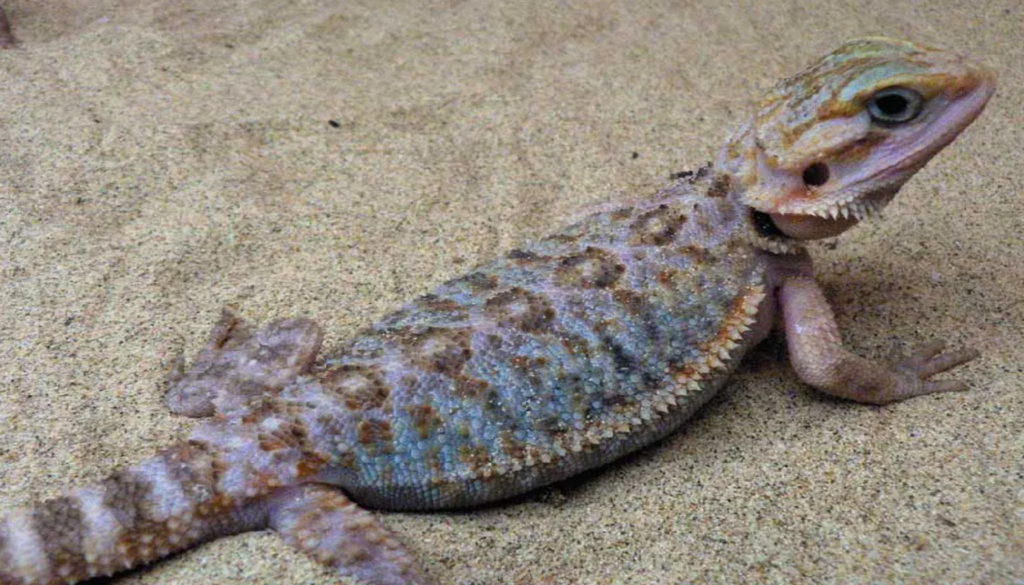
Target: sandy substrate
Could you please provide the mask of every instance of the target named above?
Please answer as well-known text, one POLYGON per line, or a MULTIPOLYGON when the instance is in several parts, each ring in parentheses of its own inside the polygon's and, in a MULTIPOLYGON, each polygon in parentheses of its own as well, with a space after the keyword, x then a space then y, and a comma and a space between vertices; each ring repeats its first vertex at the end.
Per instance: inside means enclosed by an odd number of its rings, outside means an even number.
MULTIPOLYGON (((818 396, 794 377, 778 339, 756 350, 730 386, 679 434, 608 469, 507 503, 468 513, 385 516, 439 583, 1024 583, 1024 198, 1024 9, 1017 0, 963 2, 750 2, 689 7, 675 2, 492 2, 205 0, 3 0, 22 44, 0 60, 0 511, 95 479, 185 435, 194 422, 165 412, 160 382, 165 361, 179 349, 195 352, 224 304, 257 321, 303 313, 325 324, 328 350, 405 299, 560 224, 582 206, 652 195, 671 173, 704 163, 756 93, 848 38, 870 34, 897 36, 973 53, 1000 72, 1000 90, 982 119, 907 186, 883 222, 866 225, 833 245, 816 246, 821 275, 850 345, 870 357, 884 358, 896 343, 940 338, 981 348, 984 358, 957 373, 972 384, 970 393, 928 397, 885 408, 859 406, 818 396)), ((330 574, 263 532, 220 540, 116 581, 120 583, 331 583, 330 574)))

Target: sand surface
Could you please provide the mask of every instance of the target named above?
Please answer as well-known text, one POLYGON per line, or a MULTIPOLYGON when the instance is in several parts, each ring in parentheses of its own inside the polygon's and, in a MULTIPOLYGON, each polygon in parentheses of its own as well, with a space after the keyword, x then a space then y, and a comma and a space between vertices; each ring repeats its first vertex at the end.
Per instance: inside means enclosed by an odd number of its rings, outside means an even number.
MULTIPOLYGON (((907 186, 886 217, 816 250, 821 275, 849 344, 865 355, 883 359, 898 341, 914 343, 937 337, 978 347, 985 357, 957 373, 972 385, 970 393, 922 398, 882 409, 822 398, 796 379, 776 338, 754 352, 723 394, 675 436, 597 474, 542 490, 510 503, 466 513, 384 515, 439 583, 1024 583, 1024 42, 1024 9, 1018 1, 862 2, 562 2, 254 0, 3 0, 22 44, 0 59, 0 510, 98 478, 184 436, 195 422, 167 414, 162 404, 162 366, 177 350, 196 351, 224 304, 257 321, 304 313, 326 326, 328 349, 409 297, 556 226, 583 206, 653 194, 671 173, 707 162, 727 129, 748 111, 750 97, 846 39, 873 33, 902 37, 972 53, 1000 72, 1000 90, 982 119, 907 186)), ((332 583, 331 575, 264 532, 223 539, 117 580, 118 584, 332 583)))

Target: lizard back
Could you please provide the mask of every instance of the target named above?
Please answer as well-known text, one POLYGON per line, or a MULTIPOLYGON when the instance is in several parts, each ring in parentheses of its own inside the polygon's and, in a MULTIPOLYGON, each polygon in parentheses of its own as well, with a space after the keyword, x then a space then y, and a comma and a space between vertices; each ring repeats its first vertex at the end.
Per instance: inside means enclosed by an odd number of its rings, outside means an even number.
POLYGON ((394 509, 422 509, 476 504, 514 495, 610 461, 669 433, 710 397, 747 347, 742 338, 763 296, 762 271, 749 240, 749 218, 724 195, 729 186, 702 173, 636 205, 598 213, 442 285, 358 334, 317 376, 301 380, 278 396, 280 400, 313 401, 319 405, 302 418, 331 462, 319 478, 343 487, 362 503, 394 509))

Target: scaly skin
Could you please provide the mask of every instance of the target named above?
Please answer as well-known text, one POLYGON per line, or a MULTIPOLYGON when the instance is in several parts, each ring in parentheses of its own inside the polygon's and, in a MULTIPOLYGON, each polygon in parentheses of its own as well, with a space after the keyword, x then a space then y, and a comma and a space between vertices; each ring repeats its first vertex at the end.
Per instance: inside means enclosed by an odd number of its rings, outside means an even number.
POLYGON ((386 509, 417 510, 474 505, 512 496, 616 459, 673 431, 716 392, 746 352, 767 335, 780 310, 793 364, 802 379, 825 392, 862 402, 884 403, 933 392, 963 390, 963 383, 929 379, 978 355, 968 350, 946 353, 935 343, 893 367, 871 362, 844 350, 831 310, 814 280, 811 262, 800 241, 839 234, 890 200, 901 185, 977 116, 995 89, 992 73, 955 55, 898 41, 871 39, 851 42, 772 90, 751 120, 728 139, 715 166, 672 185, 647 202, 603 211, 436 288, 358 335, 340 352, 315 363, 323 334, 307 319, 280 320, 255 331, 227 312, 190 368, 174 372, 167 402, 173 412, 211 419, 186 441, 97 485, 11 513, 0 525, 0 583, 7 585, 68 583, 138 565, 219 535, 267 527, 340 573, 374 584, 422 584, 426 579, 397 540, 355 502, 386 509))

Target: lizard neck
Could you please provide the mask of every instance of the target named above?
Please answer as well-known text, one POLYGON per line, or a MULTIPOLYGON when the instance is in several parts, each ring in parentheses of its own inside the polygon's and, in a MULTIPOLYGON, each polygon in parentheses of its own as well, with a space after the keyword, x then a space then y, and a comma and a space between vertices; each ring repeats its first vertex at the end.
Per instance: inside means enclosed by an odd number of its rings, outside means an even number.
POLYGON ((728 198, 746 218, 745 225, 745 236, 749 243, 760 250, 775 254, 797 254, 805 248, 798 240, 788 236, 778 227, 770 215, 756 209, 746 203, 750 188, 756 181, 757 148, 752 123, 749 122, 739 128, 726 142, 720 151, 717 160, 711 168, 710 190, 726 188, 728 198))
POLYGON ((754 120, 752 119, 735 129, 727 139, 719 151, 712 168, 715 174, 729 176, 734 186, 730 196, 740 200, 752 186, 756 184, 757 172, 758 152, 754 120))

